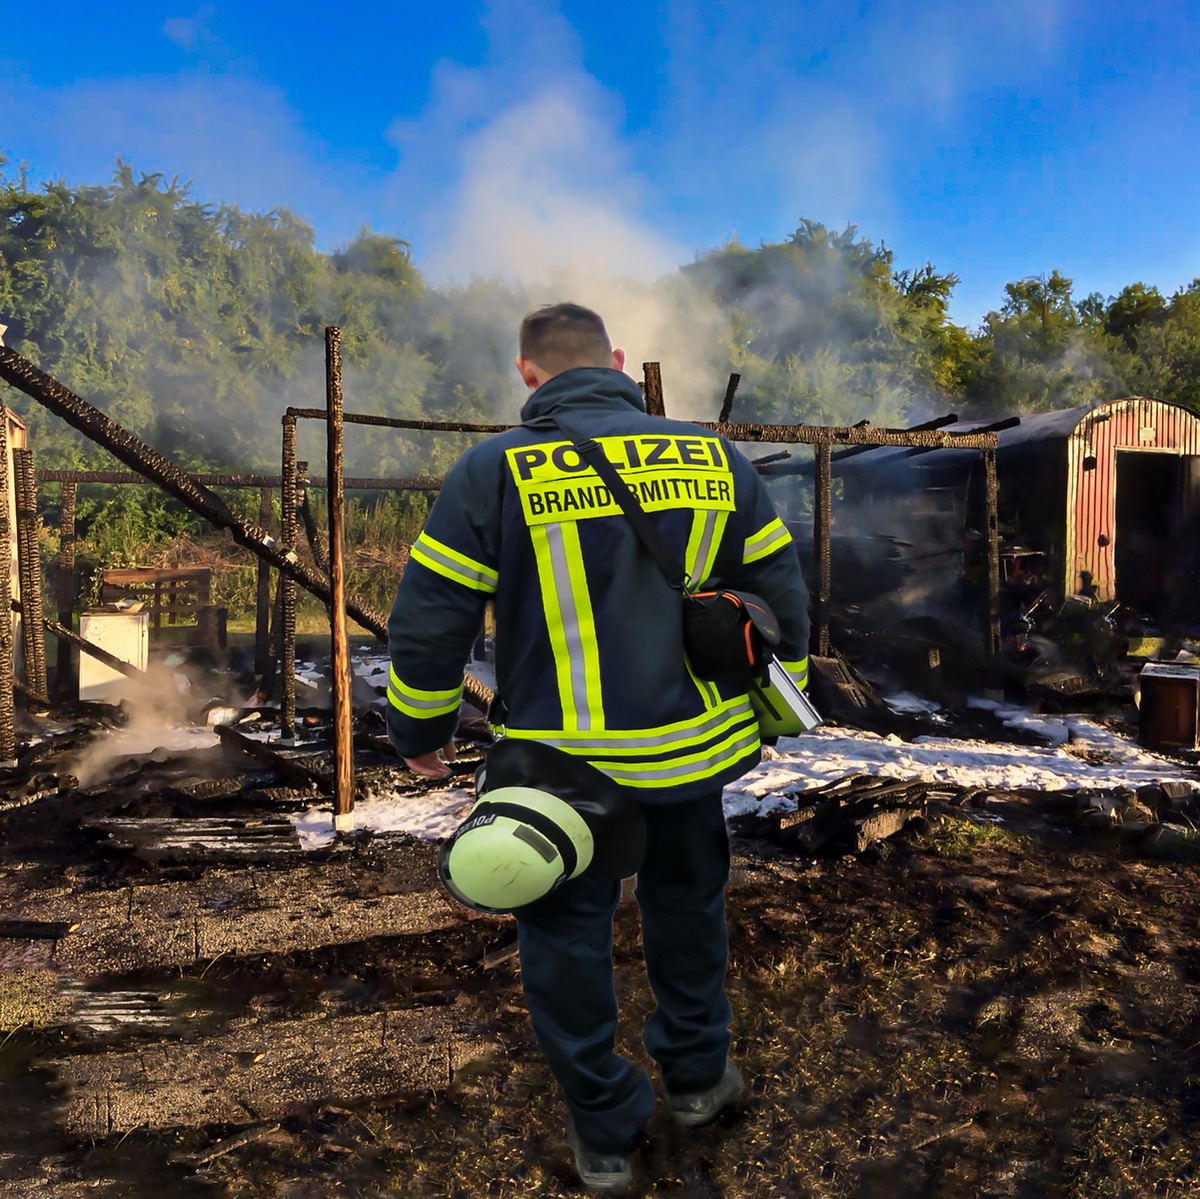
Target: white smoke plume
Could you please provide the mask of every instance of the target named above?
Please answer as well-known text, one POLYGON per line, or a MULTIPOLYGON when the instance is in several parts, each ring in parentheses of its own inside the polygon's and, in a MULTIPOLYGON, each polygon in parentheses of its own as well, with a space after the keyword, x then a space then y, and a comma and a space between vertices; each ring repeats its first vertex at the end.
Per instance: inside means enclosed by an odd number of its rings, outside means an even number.
MULTIPOLYGON (((492 59, 477 71, 445 66, 436 79, 433 104, 418 121, 397 125, 392 132, 403 157, 395 187, 403 193, 445 145, 454 146, 454 184, 426 216, 426 244, 419 262, 436 283, 465 285, 494 277, 515 286, 532 306, 569 299, 600 311, 616 344, 627 350, 629 372, 639 378, 643 361, 661 361, 670 415, 715 417, 723 387, 718 361, 727 319, 675 273, 693 252, 646 216, 652 190, 633 165, 621 127, 622 104, 579 66, 577 37, 561 16, 530 0, 506 0, 491 7, 492 59), (553 78, 544 82, 522 65, 530 61, 555 63, 553 78), (533 44, 513 45, 513 30, 536 30, 533 44)), ((507 303, 495 313, 515 354, 516 329, 507 303)), ((519 382, 513 371, 514 396, 519 396, 519 382)))

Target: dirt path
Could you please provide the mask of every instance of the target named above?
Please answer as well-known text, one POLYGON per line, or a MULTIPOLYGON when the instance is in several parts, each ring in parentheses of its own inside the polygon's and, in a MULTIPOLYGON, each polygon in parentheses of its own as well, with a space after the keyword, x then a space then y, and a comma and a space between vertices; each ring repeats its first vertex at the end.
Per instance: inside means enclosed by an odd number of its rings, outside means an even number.
MULTIPOLYGON (((730 892, 735 1052, 753 1080, 744 1113, 709 1130, 683 1136, 659 1116, 635 1162, 642 1194, 750 1197, 1181 1196, 1200 1193, 1200 947, 1200 901, 1194 865, 1144 862, 1028 840, 958 820, 893 843, 873 859, 802 860, 756 844, 741 847, 730 892)), ((396 895, 428 895, 432 882, 428 849, 378 841, 315 870, 311 902, 324 910, 341 895, 358 916, 327 943, 311 936, 226 942, 222 955, 171 961, 170 971, 102 975, 86 985, 137 997, 156 1018, 85 1030, 77 1024, 11 1031, 0 1049, 0 1192, 6 1196, 162 1195, 515 1197, 577 1195, 562 1137, 562 1111, 528 1029, 505 922, 437 919, 424 931, 391 926, 396 895), (110 1132, 82 1118, 90 1078, 110 1087, 133 1060, 220 1091, 219 1123, 173 1129, 161 1103, 110 1132), (413 1048, 419 1033, 385 1041, 388 1011, 446 1030, 476 1050, 387 1091, 388 1072, 344 1065, 357 1052, 365 1063, 413 1048), (205 1074, 218 1051, 247 1071, 273 1023, 306 1100, 256 1104, 253 1084, 205 1074), (316 1067, 329 1054, 332 1099, 317 1103, 305 1043, 316 1067), (367 1031, 329 1040, 334 1029, 367 1031)), ((618 974, 627 1052, 643 1060, 637 1033, 652 1003, 640 965, 635 907, 625 904, 618 917, 618 974)), ((255 872, 259 894, 303 910, 300 867, 255 872)), ((232 892, 216 869, 195 875, 193 899, 232 892)), ((138 886, 187 888, 184 880, 142 871, 138 886)), ((277 929, 302 922, 274 912, 277 929)), ((232 905, 246 929, 246 904, 232 905)))

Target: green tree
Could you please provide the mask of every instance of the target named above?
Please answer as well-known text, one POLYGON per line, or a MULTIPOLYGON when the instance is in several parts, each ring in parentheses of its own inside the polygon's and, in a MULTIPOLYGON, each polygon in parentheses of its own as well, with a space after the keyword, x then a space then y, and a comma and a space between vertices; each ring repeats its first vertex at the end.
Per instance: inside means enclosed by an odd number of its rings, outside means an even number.
POLYGON ((988 413, 1011 413, 1054 410, 1094 403, 1123 391, 1122 362, 1094 316, 1096 304, 1090 296, 1082 311, 1073 299, 1073 281, 1054 270, 1050 274, 1027 278, 1005 285, 1005 301, 999 310, 988 313, 975 340, 975 354, 965 375, 967 397, 988 413))
POLYGON ((706 289, 730 316, 730 368, 741 372, 748 382, 742 410, 763 419, 839 423, 865 418, 887 425, 925 417, 961 387, 962 364, 972 348, 969 336, 948 319, 948 302, 958 278, 937 272, 930 263, 914 270, 895 271, 892 251, 861 237, 852 225, 837 233, 818 223, 804 219, 788 239, 750 250, 734 242, 705 256, 687 270, 692 279, 706 289))

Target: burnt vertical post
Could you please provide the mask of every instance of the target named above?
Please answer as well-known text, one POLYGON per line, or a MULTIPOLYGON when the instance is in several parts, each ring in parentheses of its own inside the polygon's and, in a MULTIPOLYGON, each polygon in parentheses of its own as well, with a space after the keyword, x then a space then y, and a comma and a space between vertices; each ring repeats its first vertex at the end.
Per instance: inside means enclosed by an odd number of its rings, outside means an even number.
POLYGON ((643 366, 644 375, 643 392, 647 413, 654 416, 665 417, 665 405, 660 362, 645 362, 643 366))
POLYGON ((326 329, 327 471, 330 585, 332 599, 330 610, 332 661, 333 730, 335 777, 334 800, 334 826, 336 831, 348 831, 352 826, 353 790, 353 755, 350 666, 345 598, 343 456, 343 404, 341 362, 340 328, 330 326, 326 329))
MULTIPOLYGON (((259 678, 267 673, 270 657, 270 621, 271 605, 270 564, 260 557, 257 561, 256 586, 256 611, 254 672, 259 678)), ((265 529, 270 527, 271 516, 271 491, 264 487, 259 490, 259 526, 265 529)))
MULTIPOLYGON (((55 572, 55 597, 60 625, 70 630, 74 628, 74 611, 76 600, 75 560, 76 554, 76 510, 78 485, 72 481, 61 484, 61 496, 59 522, 60 539, 55 572)), ((64 701, 74 694, 76 681, 72 645, 60 637, 57 642, 56 669, 56 687, 58 701, 64 701)))
MULTIPOLYGON (((280 627, 279 631, 281 740, 289 745, 295 741, 295 699, 296 583, 289 575, 281 572, 278 583, 280 627)), ((285 554, 295 554, 297 530, 298 470, 296 451, 297 418, 289 413, 283 416, 282 470, 281 483, 281 538, 285 554)))
POLYGON ((741 377, 740 373, 731 372, 718 416, 718 424, 724 424, 728 422, 731 416, 733 403, 741 377))
POLYGON ((831 555, 832 444, 823 440, 815 448, 814 509, 814 552, 817 575, 815 602, 817 655, 824 657, 830 652, 831 555))
POLYGON ((984 470, 985 494, 986 565, 985 628, 985 655, 989 670, 990 684, 995 685, 995 669, 1000 650, 1000 614, 999 610, 1000 580, 1000 561, 998 515, 998 480, 996 450, 990 449, 982 451, 984 470))
POLYGON ((8 410, 0 404, 0 766, 16 765, 16 750, 13 660, 14 650, 11 615, 11 582, 12 532, 10 525, 9 461, 8 440, 8 410))
POLYGON ((42 592, 42 574, 38 534, 37 497, 33 453, 28 448, 14 448, 12 454, 16 501, 18 563, 22 608, 22 634, 25 684, 37 696, 47 696, 47 680, 42 592))

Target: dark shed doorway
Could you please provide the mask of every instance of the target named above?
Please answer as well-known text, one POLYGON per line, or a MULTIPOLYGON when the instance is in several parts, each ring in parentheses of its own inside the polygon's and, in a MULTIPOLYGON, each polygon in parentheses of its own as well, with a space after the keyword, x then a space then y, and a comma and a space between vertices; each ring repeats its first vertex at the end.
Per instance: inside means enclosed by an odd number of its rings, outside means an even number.
POLYGON ((1152 452, 1118 451, 1116 455, 1114 557, 1116 597, 1140 614, 1166 624, 1191 623, 1196 619, 1197 569, 1200 564, 1200 512, 1197 505, 1197 484, 1200 479, 1200 458, 1152 452))

